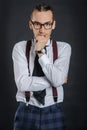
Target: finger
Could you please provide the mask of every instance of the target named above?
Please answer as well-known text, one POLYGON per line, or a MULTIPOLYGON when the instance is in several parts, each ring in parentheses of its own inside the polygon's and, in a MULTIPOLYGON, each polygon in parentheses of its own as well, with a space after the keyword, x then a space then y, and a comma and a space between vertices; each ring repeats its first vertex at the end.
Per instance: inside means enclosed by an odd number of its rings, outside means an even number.
POLYGON ((37 38, 36 40, 36 44, 38 42, 37 38))

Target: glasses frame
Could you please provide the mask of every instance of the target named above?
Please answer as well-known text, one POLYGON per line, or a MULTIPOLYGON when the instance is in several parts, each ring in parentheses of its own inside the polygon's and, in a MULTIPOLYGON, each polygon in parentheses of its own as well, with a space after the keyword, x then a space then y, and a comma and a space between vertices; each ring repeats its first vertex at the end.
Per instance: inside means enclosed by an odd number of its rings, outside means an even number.
POLYGON ((48 30, 51 29, 54 21, 53 21, 50 23, 51 22, 46 22, 43 24, 39 22, 35 21, 30 20, 32 21, 31 22, 36 30, 38 30, 42 28, 43 25, 44 29, 48 30), (35 27, 35 23, 39 23, 37 24, 41 26, 38 28, 35 27), (50 25, 50 28, 46 28, 46 24, 49 23, 50 25))

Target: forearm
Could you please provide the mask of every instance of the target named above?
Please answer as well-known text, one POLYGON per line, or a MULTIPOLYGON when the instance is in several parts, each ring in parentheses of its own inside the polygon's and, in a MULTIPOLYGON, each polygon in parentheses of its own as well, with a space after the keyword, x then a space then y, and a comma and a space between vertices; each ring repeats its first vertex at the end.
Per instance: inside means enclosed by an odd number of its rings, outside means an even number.
POLYGON ((56 66, 52 64, 48 64, 45 69, 44 67, 43 69, 45 74, 47 78, 53 86, 58 87, 64 84, 65 82, 66 84, 67 75, 68 74, 64 73, 65 72, 60 69, 56 67, 54 67, 56 66))
POLYGON ((45 74, 45 75, 52 85, 56 87, 60 86, 67 82, 67 78, 69 67, 71 53, 71 49, 69 45, 68 44, 66 49, 65 47, 63 51, 61 54, 58 58, 58 59, 55 60, 54 63, 50 61, 47 55, 44 55, 39 58, 39 62, 45 74))
POLYGON ((50 87, 50 84, 46 77, 39 77, 29 76, 27 77, 22 77, 21 80, 20 78, 18 82, 16 82, 17 86, 17 88, 21 91, 39 91, 47 88, 50 87))

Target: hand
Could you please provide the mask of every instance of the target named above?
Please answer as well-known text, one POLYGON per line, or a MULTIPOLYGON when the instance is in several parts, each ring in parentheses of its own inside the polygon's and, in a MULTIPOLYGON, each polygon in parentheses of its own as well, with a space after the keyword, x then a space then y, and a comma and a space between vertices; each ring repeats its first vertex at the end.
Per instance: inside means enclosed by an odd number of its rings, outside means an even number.
POLYGON ((35 39, 35 51, 38 51, 43 49, 48 41, 48 40, 49 39, 44 36, 37 36, 35 39))
POLYGON ((65 82, 63 83, 67 83, 67 80, 69 79, 65 78, 65 82))

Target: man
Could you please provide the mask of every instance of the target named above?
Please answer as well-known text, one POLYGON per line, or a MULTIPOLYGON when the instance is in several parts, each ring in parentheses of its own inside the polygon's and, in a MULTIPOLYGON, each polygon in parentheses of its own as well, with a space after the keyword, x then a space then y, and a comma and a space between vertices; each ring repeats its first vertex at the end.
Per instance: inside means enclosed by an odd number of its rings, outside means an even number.
POLYGON ((55 60, 53 61, 55 50, 55 48, 53 52, 53 40, 50 39, 51 34, 54 29, 55 29, 56 23, 53 10, 51 7, 45 4, 38 4, 33 10, 30 19, 29 23, 29 27, 33 32, 34 36, 32 40, 31 41, 31 46, 29 51, 28 49, 29 56, 30 57, 26 58, 26 51, 27 41, 22 41, 18 43, 14 46, 12 55, 14 68, 14 72, 15 80, 17 87, 17 93, 16 98, 19 103, 19 105, 15 115, 14 124, 14 130, 64 130, 65 128, 64 120, 64 116, 61 106, 62 108, 63 97, 64 97, 62 85, 67 82, 67 78, 68 72, 71 53, 71 48, 69 44, 64 42, 60 42, 56 41, 57 49, 56 53, 57 56, 55 60), (53 87, 54 86, 56 92, 56 96, 54 96, 53 87), (36 62, 35 60, 37 55, 38 58, 36 62), (26 96, 26 92, 28 92, 27 97, 26 96), (38 71, 36 74, 36 70, 38 71), (40 75, 40 71, 42 71, 41 73, 40 75), (38 67, 39 70, 37 70, 38 67), (35 63, 38 62, 37 64, 35 63))

